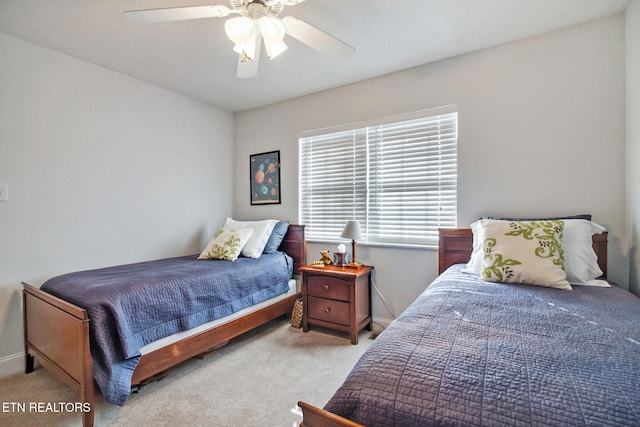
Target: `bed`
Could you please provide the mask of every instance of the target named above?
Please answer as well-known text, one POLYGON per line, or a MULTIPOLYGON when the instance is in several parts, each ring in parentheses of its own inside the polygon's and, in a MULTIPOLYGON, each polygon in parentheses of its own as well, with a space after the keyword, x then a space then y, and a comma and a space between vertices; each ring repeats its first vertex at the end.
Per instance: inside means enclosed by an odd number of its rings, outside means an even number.
POLYGON ((23 283, 24 325, 26 358, 25 373, 33 372, 36 359, 48 371, 77 390, 86 412, 82 413, 83 427, 93 426, 96 385, 109 384, 105 400, 122 405, 131 389, 189 358, 201 355, 254 328, 291 311, 294 303, 300 296, 292 276, 305 263, 306 247, 303 225, 290 224, 276 251, 254 258, 238 258, 236 262, 196 260, 197 256, 180 257, 74 273, 51 279, 41 286, 49 291, 23 283), (204 301, 207 282, 217 282, 220 274, 216 269, 223 265, 230 266, 229 279, 214 285, 229 289, 232 294, 229 300, 204 301), (173 309, 172 305, 193 308, 192 314, 170 320, 166 317, 173 309), (258 276, 267 276, 274 283, 265 283, 263 288, 251 288, 241 295, 239 288, 258 280, 258 276), (110 285, 123 280, 127 294, 117 297, 103 283, 110 285), (100 283, 99 292, 85 292, 82 287, 69 287, 76 283, 87 283, 90 288, 92 279, 100 283), (144 295, 144 303, 134 302, 136 287, 151 289, 156 293, 144 295), (143 323, 147 311, 162 320, 159 325, 147 325, 143 323), (126 323, 115 319, 114 313, 121 310, 133 311, 126 323), (63 291, 69 294, 61 298, 55 294, 63 291), (133 277, 140 278, 144 285, 132 281, 133 277), (166 279, 169 286, 162 288, 160 283, 166 279), (121 376, 105 378, 114 372, 121 376), (202 304, 210 304, 211 309, 203 308, 202 304), (100 299, 93 296, 101 291, 100 299), (126 337, 116 336, 115 331, 126 337))
MULTIPOLYGON (((303 427, 349 426, 512 425, 602 426, 640 425, 640 299, 620 287, 572 286, 572 290, 554 289, 549 287, 481 281, 478 276, 466 272, 474 247, 472 229, 440 229, 439 258, 439 276, 408 308, 381 333, 363 355, 341 386, 322 409, 305 402, 297 402, 303 410, 303 427)), ((592 235, 592 247, 601 271, 606 276, 607 232, 592 235)))

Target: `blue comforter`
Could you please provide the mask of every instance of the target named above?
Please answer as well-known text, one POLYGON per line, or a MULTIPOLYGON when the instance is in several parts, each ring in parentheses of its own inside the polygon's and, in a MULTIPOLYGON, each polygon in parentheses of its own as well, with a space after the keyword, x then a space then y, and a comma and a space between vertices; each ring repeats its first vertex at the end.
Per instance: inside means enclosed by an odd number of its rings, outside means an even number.
POLYGON ((461 273, 460 266, 453 266, 438 279, 396 320, 378 337, 362 357, 341 387, 324 408, 369 427, 386 426, 586 426, 640 426, 640 299, 619 287, 601 288, 575 286, 573 292, 533 286, 500 284, 481 282, 474 276, 461 273))
POLYGON ((218 260, 198 260, 197 255, 159 260, 67 274, 50 279, 40 288, 50 293, 87 310, 90 319, 91 351, 94 362, 94 377, 105 399, 111 403, 122 405, 130 393, 132 376, 140 358, 140 350, 144 345, 178 332, 187 330, 207 322, 220 318, 288 291, 288 281, 292 275, 292 259, 284 253, 278 252, 273 254, 264 254, 258 258, 240 258, 234 262, 218 260))

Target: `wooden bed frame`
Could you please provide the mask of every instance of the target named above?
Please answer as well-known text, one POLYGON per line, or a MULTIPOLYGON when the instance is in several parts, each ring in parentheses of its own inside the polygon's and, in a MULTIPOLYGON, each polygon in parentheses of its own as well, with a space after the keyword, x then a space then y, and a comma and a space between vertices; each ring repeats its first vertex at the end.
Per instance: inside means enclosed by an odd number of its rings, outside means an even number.
MULTIPOLYGON (((442 273, 450 266, 455 264, 466 263, 469 261, 473 245, 473 236, 470 228, 441 228, 439 231, 439 238, 438 259, 439 263, 438 274, 442 273)), ((301 401, 297 405, 302 409, 303 415, 303 421, 300 427, 366 427, 357 423, 322 409, 301 401)), ((598 264, 603 272, 603 278, 607 277, 607 231, 593 236, 593 248, 598 258, 598 264)))
MULTIPOLYGON (((96 391, 93 378, 93 362, 90 352, 89 325, 90 320, 85 310, 23 282, 23 302, 25 345, 25 373, 33 372, 36 356, 44 368, 54 376, 66 383, 79 392, 81 402, 90 404, 90 410, 82 414, 83 427, 92 427, 94 422, 94 407, 96 391)), ((291 312, 295 300, 302 296, 298 292, 244 316, 221 324, 141 356, 139 363, 133 374, 132 387, 170 368, 284 314, 291 312)), ((295 225, 291 224, 279 248, 294 258, 294 274, 302 266, 306 265, 306 243, 304 235, 304 225, 295 225)))

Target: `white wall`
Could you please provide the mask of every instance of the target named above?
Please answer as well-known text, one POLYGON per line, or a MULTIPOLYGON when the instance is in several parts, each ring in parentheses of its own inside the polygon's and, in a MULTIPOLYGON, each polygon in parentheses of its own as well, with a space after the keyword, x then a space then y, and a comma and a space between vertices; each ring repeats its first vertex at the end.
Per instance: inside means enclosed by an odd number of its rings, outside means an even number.
POLYGON ((233 158, 233 116, 229 113, 77 59, 0 34, 0 182, 9 183, 9 201, 0 204, 0 374, 23 369, 23 341, 20 286, 22 280, 38 286, 51 276, 72 271, 199 252, 214 230, 232 210, 232 190, 228 184, 233 169, 228 159, 233 158))
POLYGON ((640 0, 632 0, 628 7, 626 15, 626 126, 627 151, 626 156, 627 212, 627 224, 629 240, 629 287, 636 295, 640 296, 640 253, 638 249, 640 242, 640 98, 640 0))
MULTIPOLYGON (((624 15, 618 15, 544 35, 484 50, 316 94, 235 114, 236 161, 234 214, 240 218, 277 217, 297 221, 298 132, 449 104, 456 104, 459 112, 459 226, 467 225, 478 216, 487 214, 521 216, 592 213, 593 219, 610 230, 609 277, 626 287, 624 206, 625 100, 624 15), (282 206, 250 206, 248 192, 248 155, 275 149, 281 150, 282 206)), ((379 248, 360 245, 358 260, 376 266, 376 283, 397 315, 437 276, 437 254, 435 250, 379 248)), ((373 313, 378 320, 392 317, 375 295, 373 313)), ((319 258, 319 249, 334 249, 334 244, 309 244, 309 260, 319 258)))

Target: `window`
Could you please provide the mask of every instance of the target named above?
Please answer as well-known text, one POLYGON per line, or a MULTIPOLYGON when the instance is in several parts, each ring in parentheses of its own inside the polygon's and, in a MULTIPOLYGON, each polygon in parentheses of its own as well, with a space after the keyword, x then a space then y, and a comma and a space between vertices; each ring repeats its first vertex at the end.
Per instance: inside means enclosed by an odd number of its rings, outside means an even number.
POLYGON ((457 114, 451 106, 444 109, 424 111, 400 118, 395 117, 351 127, 304 133, 299 140, 299 193, 299 221, 305 225, 308 239, 333 240, 339 237, 347 220, 358 219, 366 241, 373 243, 437 245, 438 227, 456 227, 457 171, 457 114))

